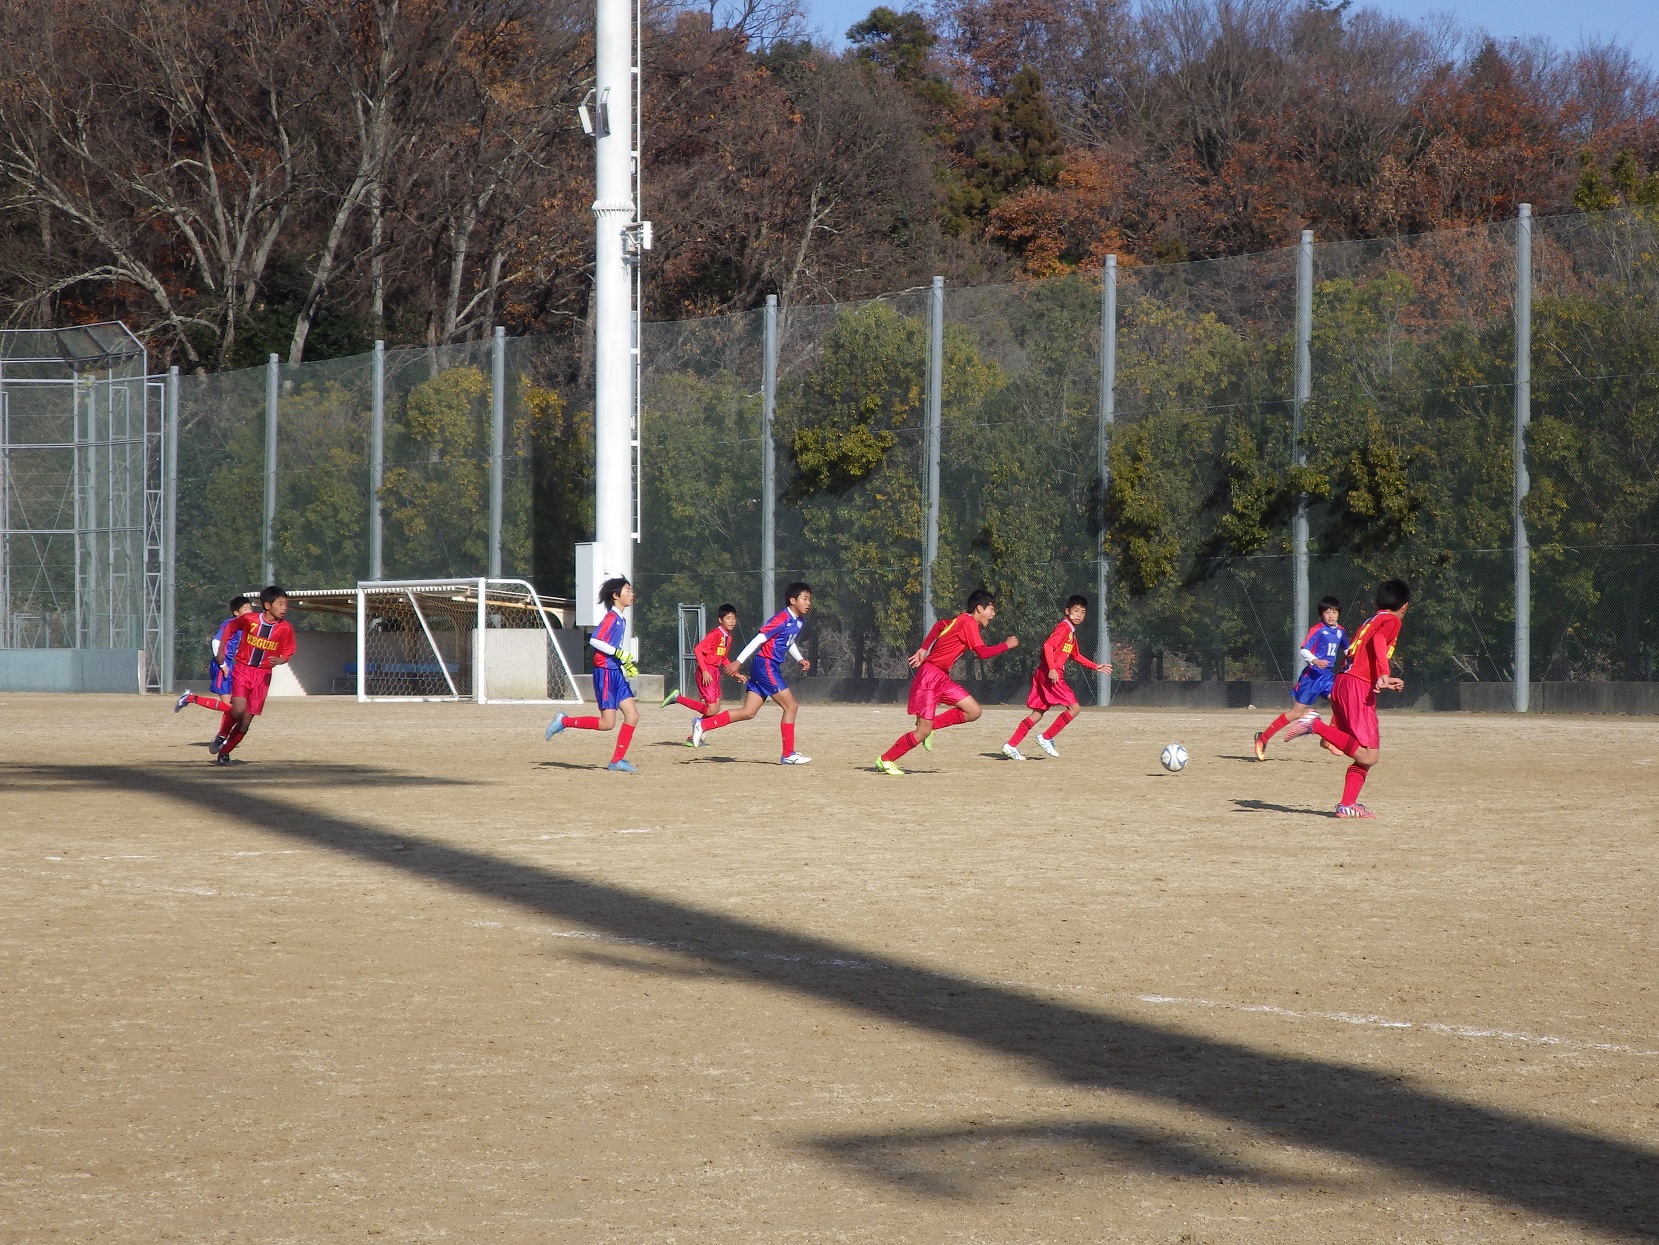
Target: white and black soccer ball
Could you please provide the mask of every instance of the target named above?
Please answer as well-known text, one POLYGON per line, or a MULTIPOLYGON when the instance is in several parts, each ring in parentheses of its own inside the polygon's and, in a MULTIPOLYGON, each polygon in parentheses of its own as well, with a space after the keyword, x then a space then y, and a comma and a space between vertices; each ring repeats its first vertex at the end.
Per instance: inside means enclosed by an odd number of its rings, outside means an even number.
POLYGON ((1160 755, 1160 762, 1167 771, 1174 772, 1180 772, 1187 764, 1189 759, 1188 750, 1180 743, 1170 743, 1164 747, 1160 755))

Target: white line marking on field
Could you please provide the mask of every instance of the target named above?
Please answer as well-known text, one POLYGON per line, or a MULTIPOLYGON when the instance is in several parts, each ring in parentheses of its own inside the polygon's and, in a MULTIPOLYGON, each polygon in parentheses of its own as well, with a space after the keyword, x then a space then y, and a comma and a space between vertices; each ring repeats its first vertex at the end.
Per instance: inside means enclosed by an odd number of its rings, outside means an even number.
POLYGON ((624 828, 617 831, 618 834, 645 834, 654 832, 656 828, 624 828))
POLYGON ((1400 1020, 1367 1014, 1290 1009, 1268 1004, 1243 1004, 1196 998, 1187 998, 1157 995, 1137 995, 1138 1001, 1152 1004, 1198 1007, 1277 1016, 1285 1018, 1327 1020, 1354 1026, 1401 1030, 1419 1030, 1443 1035, 1474 1039, 1492 1039, 1523 1044, 1651 1057, 1659 1055, 1659 1050, 1645 1050, 1627 1045, 1595 1042, 1497 1029, 1433 1022, 1400 1020))

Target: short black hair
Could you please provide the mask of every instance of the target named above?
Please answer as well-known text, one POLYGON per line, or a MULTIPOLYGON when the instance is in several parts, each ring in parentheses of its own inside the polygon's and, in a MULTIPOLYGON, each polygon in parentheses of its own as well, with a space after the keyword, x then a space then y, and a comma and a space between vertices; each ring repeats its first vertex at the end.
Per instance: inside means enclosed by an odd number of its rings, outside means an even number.
POLYGON ((980 588, 970 593, 967 599, 965 610, 969 612, 986 605, 996 605, 995 596, 986 589, 980 588))
POLYGON ((1074 607, 1080 607, 1087 609, 1089 605, 1089 601, 1086 596, 1079 594, 1073 594, 1067 598, 1064 608, 1068 611, 1074 607))
POLYGON ((280 585, 272 584, 264 588, 260 594, 260 602, 262 607, 268 606, 278 598, 285 598, 289 595, 280 585))
POLYGON ((803 594, 811 594, 813 590, 809 583, 802 581, 793 581, 785 588, 785 596, 786 602, 795 600, 803 594))
POLYGON ((716 619, 722 618, 729 614, 735 616, 737 613, 736 607, 728 602, 717 607, 716 614, 716 619))
POLYGON ((1380 584, 1375 599, 1377 609, 1394 610, 1410 602, 1411 596, 1411 589, 1405 581, 1398 579, 1390 579, 1380 584))
POLYGON ((1340 611, 1342 607, 1342 603, 1340 599, 1333 595, 1326 595, 1320 598, 1318 605, 1319 613, 1327 609, 1336 609, 1340 611))
POLYGON ((600 604, 611 606, 622 589, 631 582, 625 577, 615 577, 604 582, 599 592, 597 600, 600 604))
POLYGON ((233 615, 244 606, 253 604, 248 597, 244 595, 238 595, 230 599, 229 608, 233 615))

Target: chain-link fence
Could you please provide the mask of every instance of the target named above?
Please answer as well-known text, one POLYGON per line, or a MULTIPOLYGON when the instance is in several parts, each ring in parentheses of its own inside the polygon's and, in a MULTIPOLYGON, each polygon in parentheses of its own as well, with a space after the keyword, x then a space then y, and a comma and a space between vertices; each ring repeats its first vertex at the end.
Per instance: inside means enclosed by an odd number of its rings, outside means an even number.
MULTIPOLYGON (((1365 614, 1378 580, 1403 576, 1416 591, 1401 657, 1417 681, 1508 681, 1515 668, 1516 223, 1406 238, 1313 246, 1308 304, 1299 318, 1297 249, 1222 260, 1116 269, 1111 391, 1106 392, 1102 274, 945 291, 938 349, 938 551, 927 567, 933 297, 924 289, 854 304, 780 308, 776 323, 774 582, 764 583, 765 312, 643 326, 638 623, 648 668, 670 668, 678 602, 735 603, 746 634, 794 578, 817 590, 805 644, 826 675, 896 676, 923 631, 925 579, 940 614, 981 585, 1000 594, 999 627, 1039 639, 1072 592, 1095 596, 1104 580, 1117 679, 1294 676, 1294 515, 1305 506, 1311 596, 1337 595, 1350 622, 1365 614), (1305 396, 1298 401, 1298 319, 1308 322, 1305 396)), ((1531 549, 1533 677, 1650 681, 1659 637, 1659 235, 1652 214, 1611 213, 1536 220, 1532 239, 1530 492, 1524 503, 1531 549)), ((495 345, 482 343, 384 354, 380 566, 372 565, 373 356, 280 368, 273 555, 278 579, 300 587, 342 587, 364 578, 488 574, 495 345)), ((531 338, 501 344, 504 503, 498 573, 530 579, 551 596, 572 592, 572 545, 592 532, 592 409, 581 343, 531 338)), ((183 378, 179 512, 180 672, 200 665, 197 640, 263 568, 267 372, 183 378)))

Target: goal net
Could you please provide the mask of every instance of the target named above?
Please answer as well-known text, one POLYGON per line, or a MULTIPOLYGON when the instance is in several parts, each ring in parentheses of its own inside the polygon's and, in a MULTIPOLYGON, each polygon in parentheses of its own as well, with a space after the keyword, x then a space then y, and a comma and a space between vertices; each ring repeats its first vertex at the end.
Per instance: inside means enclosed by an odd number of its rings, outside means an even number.
POLYGON ((482 578, 462 580, 361 582, 356 588, 356 689, 358 701, 469 700, 479 703, 582 703, 582 697, 560 639, 570 622, 568 604, 541 597, 526 581, 482 578))

